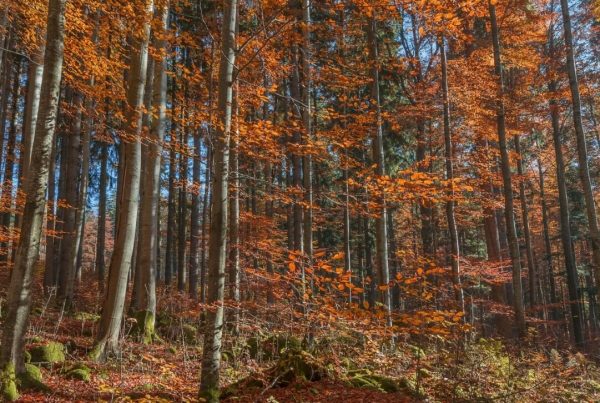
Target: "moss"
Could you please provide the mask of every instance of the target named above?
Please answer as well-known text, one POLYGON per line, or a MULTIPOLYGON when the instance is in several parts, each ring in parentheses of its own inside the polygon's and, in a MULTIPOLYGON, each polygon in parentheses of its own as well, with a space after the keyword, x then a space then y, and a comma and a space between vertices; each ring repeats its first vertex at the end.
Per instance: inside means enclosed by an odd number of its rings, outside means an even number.
POLYGON ((150 344, 154 341, 156 337, 155 332, 155 314, 149 311, 143 310, 144 311, 139 311, 135 314, 135 318, 137 322, 136 330, 141 335, 141 341, 145 344, 150 344))
POLYGON ((389 378, 384 376, 371 374, 367 373, 363 373, 355 376, 349 380, 350 385, 356 387, 362 387, 389 393, 399 392, 400 388, 398 382, 392 378, 389 378))
POLYGON ((79 367, 81 368, 74 368, 68 371, 65 375, 66 378, 70 379, 81 380, 79 381, 89 382, 91 378, 90 377, 91 371, 88 367, 83 368, 79 367))
POLYGON ((18 380, 19 386, 25 389, 41 391, 50 391, 50 388, 42 382, 42 375, 41 371, 37 366, 30 364, 25 364, 25 371, 18 375, 18 380))
POLYGON ((175 355, 176 353, 177 355, 177 349, 173 346, 169 346, 168 350, 170 353, 175 355))
POLYGON ((23 357, 25 363, 30 363, 32 358, 31 353, 29 351, 25 351, 24 350, 23 357))
POLYGON ((205 389, 200 391, 200 401, 203 401, 207 403, 219 403, 220 399, 220 390, 217 388, 208 388, 210 389, 205 389))
POLYGON ((31 358, 31 363, 61 363, 65 361, 65 348, 63 344, 56 342, 51 342, 46 345, 40 346, 35 347, 30 350, 31 358))
POLYGON ((0 373, 0 395, 4 400, 9 401, 16 401, 19 397, 19 393, 17 387, 15 368, 14 364, 8 363, 5 367, 0 373))

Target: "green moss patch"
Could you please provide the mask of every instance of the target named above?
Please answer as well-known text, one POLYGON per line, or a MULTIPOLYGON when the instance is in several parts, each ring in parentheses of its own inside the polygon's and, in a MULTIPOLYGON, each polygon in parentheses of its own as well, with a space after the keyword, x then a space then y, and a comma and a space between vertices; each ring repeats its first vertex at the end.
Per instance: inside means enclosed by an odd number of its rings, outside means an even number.
POLYGON ((31 363, 48 363, 52 364, 57 363, 61 363, 65 361, 65 347, 63 344, 56 342, 51 342, 45 345, 34 347, 29 351, 31 355, 31 363))

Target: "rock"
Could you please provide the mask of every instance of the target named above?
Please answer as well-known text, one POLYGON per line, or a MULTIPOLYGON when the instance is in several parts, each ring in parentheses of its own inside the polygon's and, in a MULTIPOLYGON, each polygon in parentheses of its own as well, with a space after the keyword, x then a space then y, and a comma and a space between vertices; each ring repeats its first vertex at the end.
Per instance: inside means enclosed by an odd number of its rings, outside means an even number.
POLYGON ((19 398, 19 395, 17 387, 17 381, 15 373, 15 369, 12 364, 8 364, 0 373, 0 395, 2 399, 10 402, 15 401, 19 398))
POLYGON ((67 368, 64 372, 66 378, 71 379, 79 380, 87 382, 90 381, 90 375, 92 370, 86 365, 82 363, 77 363, 67 368))
POLYGON ((24 389, 34 390, 41 391, 50 391, 50 388, 42 382, 42 375, 41 371, 37 366, 30 364, 25 364, 25 372, 18 375, 18 382, 20 387, 24 389))
POLYGON ((56 342, 51 342, 45 345, 34 347, 29 351, 31 355, 31 363, 61 363, 65 361, 65 347, 63 344, 56 342))

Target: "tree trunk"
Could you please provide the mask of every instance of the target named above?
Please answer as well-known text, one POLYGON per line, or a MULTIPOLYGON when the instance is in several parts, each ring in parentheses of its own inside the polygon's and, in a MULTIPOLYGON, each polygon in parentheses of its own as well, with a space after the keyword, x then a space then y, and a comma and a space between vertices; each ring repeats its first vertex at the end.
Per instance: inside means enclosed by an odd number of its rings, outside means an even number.
POLYGON ((600 232, 598 223, 593 190, 588 163, 588 155, 585 134, 583 129, 580 94, 579 91, 578 78, 575 61, 574 48, 568 0, 561 0, 566 57, 567 59, 567 68, 572 101, 572 106, 574 127, 577 141, 577 149, 579 173, 584 195, 592 249, 592 257, 596 281, 596 285, 600 290, 600 232))
POLYGON ((222 47, 219 76, 218 107, 219 118, 214 141, 214 161, 213 196, 211 200, 211 214, 208 267, 209 271, 209 283, 207 303, 212 306, 207 312, 206 330, 204 337, 204 343, 200 389, 200 395, 209 402, 218 402, 219 388, 219 372, 221 357, 221 345, 222 339, 224 306, 223 308, 226 264, 228 217, 229 146, 231 132, 233 81, 233 73, 236 54, 235 50, 236 32, 237 0, 224 0, 224 14, 222 32, 222 47))
POLYGON ((515 135, 514 138, 515 146, 515 150, 518 156, 517 167, 517 172, 520 177, 519 188, 519 195, 521 207, 523 229, 525 241, 528 271, 529 299, 530 306, 533 310, 537 304, 537 289, 538 281, 536 264, 533 253, 532 239, 529 221, 529 211, 525 189, 525 183, 523 163, 524 154, 521 149, 520 139, 520 135, 515 135))
POLYGON ((157 13, 161 23, 161 32, 154 36, 153 46, 160 54, 160 59, 154 62, 154 71, 147 74, 153 74, 152 86, 152 109, 149 104, 147 108, 155 114, 151 124, 149 140, 142 147, 142 151, 145 162, 146 172, 142 180, 144 190, 140 210, 139 247, 136 272, 139 272, 141 286, 137 294, 138 301, 136 305, 141 312, 137 314, 138 326, 143 330, 142 340, 146 343, 152 342, 155 335, 154 329, 156 312, 156 282, 158 238, 158 211, 160 184, 161 155, 165 129, 167 84, 166 65, 166 57, 163 53, 166 49, 166 42, 162 36, 167 29, 169 8, 168 3, 161 6, 157 13))
POLYGON ((101 161, 99 187, 99 197, 98 218, 97 231, 96 254, 96 270, 99 287, 99 294, 103 296, 105 287, 105 257, 106 251, 105 247, 106 243, 106 224, 107 202, 108 170, 108 158, 109 144, 101 144, 101 161))
POLYGON ((451 256, 452 281, 456 303, 461 311, 464 312, 464 301, 460 275, 460 248, 455 213, 454 173, 453 160, 453 147, 450 123, 450 107, 448 83, 447 58, 444 38, 442 37, 440 43, 440 50, 442 74, 443 115, 444 127, 445 158, 446 172, 446 179, 449 183, 447 192, 448 200, 446 203, 446 214, 451 246, 450 250, 451 256))
MULTIPOLYGON (((371 72, 372 83, 371 94, 371 101, 373 106, 376 119, 376 126, 372 141, 372 149, 373 157, 376 167, 376 176, 382 178, 385 174, 383 138, 383 125, 381 113, 379 82, 378 52, 377 47, 377 34, 376 19, 373 14, 368 24, 369 57, 372 63, 371 72)), ((389 284, 390 283, 388 261, 388 244, 386 204, 384 190, 380 189, 381 194, 375 196, 378 204, 378 209, 375 221, 376 230, 377 274, 378 285, 381 292, 381 301, 385 308, 387 315, 387 322, 388 326, 392 326, 391 313, 391 296, 389 284)))
MULTIPOLYGON (((4 376, 12 380, 15 372, 19 373, 24 370, 23 351, 31 304, 33 272, 38 257, 42 226, 46 211, 46 194, 50 161, 55 128, 63 61, 65 10, 66 0, 50 0, 48 8, 47 31, 47 48, 44 60, 45 67, 42 86, 41 99, 35 137, 33 158, 31 164, 31 173, 26 179, 24 188, 26 197, 19 243, 7 297, 7 313, 4 321, 0 354, 0 368, 4 376)), ((5 393, 14 386, 14 382, 2 382, 2 394, 6 399, 15 400, 5 393)))
POLYGON ((495 6, 489 1, 489 10, 492 29, 492 33, 495 73, 497 77, 498 97, 496 108, 497 120, 497 127, 501 160, 501 165, 505 204, 505 218, 508 244, 512 267, 513 301, 513 307, 517 329, 520 337, 526 336, 526 326, 523 303, 519 244, 517 236, 514 209, 514 202, 512 184, 512 178, 506 133, 505 113, 503 100, 504 92, 503 74, 501 65, 499 32, 497 24, 495 6))
MULTIPOLYGON (((128 276, 130 271, 138 216, 138 205, 141 171, 141 152, 142 108, 144 96, 144 89, 146 80, 150 26, 148 22, 144 22, 140 39, 131 38, 131 61, 129 73, 127 99, 127 133, 131 135, 132 140, 123 143, 123 155, 121 168, 123 175, 123 182, 119 213, 115 243, 115 248, 111 258, 107 296, 103 304, 102 314, 95 346, 90 354, 92 359, 99 360, 109 355, 119 352, 119 336, 126 294, 128 276)), ((153 7, 153 0, 146 0, 144 12, 146 16, 151 15, 153 7)))
POLYGON ((27 92, 24 116, 23 139, 23 150, 22 165, 23 167, 21 175, 23 178, 28 174, 32 156, 32 150, 33 146, 40 100, 41 86, 44 67, 43 63, 44 47, 42 46, 38 51, 33 54, 28 69, 28 88, 27 92))

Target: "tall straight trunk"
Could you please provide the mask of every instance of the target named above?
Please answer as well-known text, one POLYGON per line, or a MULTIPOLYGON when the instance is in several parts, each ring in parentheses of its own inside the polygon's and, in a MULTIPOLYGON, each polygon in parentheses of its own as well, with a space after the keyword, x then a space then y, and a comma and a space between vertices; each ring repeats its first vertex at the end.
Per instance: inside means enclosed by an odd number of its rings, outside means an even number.
POLYGON ((533 251, 532 238, 529 221, 529 211, 525 188, 523 161, 524 156, 521 149, 520 136, 515 134, 514 138, 515 146, 515 150, 518 156, 517 167, 517 172, 520 177, 519 188, 519 196, 521 207, 523 231, 525 239, 528 271, 529 301, 531 308, 535 307, 537 303, 537 289, 538 283, 536 262, 534 258, 533 251))
POLYGON ((445 152, 446 179, 449 183, 447 192, 448 200, 446 203, 446 215, 450 237, 451 249, 450 247, 451 256, 452 280, 455 298, 459 308, 464 312, 464 300, 460 275, 460 248, 455 213, 455 205, 453 153, 453 146, 451 129, 450 124, 450 107, 448 82, 447 58, 444 38, 442 37, 440 43, 440 50, 442 74, 443 115, 443 120, 445 152))
POLYGON ((555 279, 553 271, 553 264, 552 251, 549 226, 548 209, 546 201, 545 188, 545 184, 543 168, 541 158, 538 156, 537 164, 539 177, 540 199, 542 216, 543 232, 545 255, 545 260, 547 267, 547 274, 550 296, 550 303, 553 305, 551 309, 551 318, 554 320, 558 320, 559 316, 557 306, 558 302, 555 279))
POLYGON ((96 271, 100 295, 104 295, 105 283, 105 275, 106 231, 107 197, 108 175, 108 158, 109 144, 101 144, 101 160, 99 186, 98 224, 97 225, 96 258, 96 271))
POLYGON ((207 266, 207 252, 208 233, 210 210, 210 199, 212 176, 213 155, 211 142, 208 138, 206 142, 207 152, 205 174, 203 199, 202 206, 202 227, 201 248, 200 271, 200 299, 202 303, 206 303, 206 288, 207 266))
POLYGON ((195 186, 199 186, 197 192, 192 192, 192 201, 190 219, 191 223, 190 228, 190 243, 189 272, 188 291, 190 296, 194 301, 198 301, 198 280, 200 265, 201 233, 201 203, 202 199, 201 188, 201 176, 202 148, 200 131, 196 131, 193 137, 195 154, 194 156, 192 172, 192 179, 195 186))
POLYGON ((563 20, 563 25, 567 66, 572 103, 572 110, 573 120, 577 144, 577 149, 579 173, 584 196, 593 256, 592 254, 593 266, 597 288, 600 288, 600 236, 593 190, 589 169, 588 155, 585 134, 583 129, 581 101, 578 82, 577 68, 575 63, 574 46, 568 0, 560 0, 563 20))
POLYGON ((175 243, 176 211, 175 194, 176 190, 175 185, 176 177, 175 173, 176 169, 176 155, 174 150, 175 144, 171 134, 171 140, 169 157, 168 198, 167 221, 167 228, 166 241, 164 279, 166 285, 170 285, 175 267, 175 243))
POLYGON ((46 194, 52 145, 54 134, 63 61, 65 10, 66 0, 50 0, 48 8, 47 29, 47 48, 44 60, 45 67, 42 88, 40 105, 34 145, 34 154, 31 164, 31 173, 26 179, 24 190, 26 194, 20 238, 7 296, 7 311, 3 326, 2 341, 0 351, 0 368, 4 379, 10 379, 0 385, 3 397, 8 400, 14 400, 18 397, 7 393, 15 388, 14 375, 24 370, 23 351, 31 304, 33 273, 39 254, 39 246, 46 207, 46 194))
MULTIPOLYGON (((234 133, 231 137, 230 142, 230 169, 229 186, 231 194, 229 201, 230 205, 229 232, 229 276, 228 280, 229 286, 229 297, 231 301, 237 304, 240 300, 240 197, 239 190, 240 186, 239 163, 239 117, 238 92, 236 87, 234 98, 234 104, 233 108, 235 114, 234 133)), ((238 333, 239 317, 239 308, 235 306, 231 318, 233 333, 238 333)))
MULTIPOLYGON (((13 63, 12 80, 11 103, 9 116, 7 117, 9 122, 8 135, 8 140, 6 144, 6 150, 4 174, 4 185, 2 191, 2 200, 4 205, 8 207, 8 211, 1 214, 1 223, 8 235, 12 233, 11 229, 13 216, 12 212, 15 175, 15 171, 18 164, 16 160, 17 132, 17 123, 19 117, 18 104, 20 88, 20 77, 22 61, 20 57, 16 57, 13 63)), ((9 242, 0 244, 2 250, 0 256, 0 261, 9 262, 11 254, 9 242)), ((4 131, 0 135, 4 138, 4 131)), ((3 95, 8 97, 8 92, 3 95)))
MULTIPOLYGON (((310 0, 302 0, 302 44, 301 48, 302 52, 302 100, 303 104, 302 115, 304 134, 304 144, 310 144, 312 137, 312 112, 311 97, 312 93, 311 58, 310 28, 311 20, 310 0)), ((312 265, 313 251, 313 187, 312 158, 310 154, 306 154, 303 158, 302 168, 303 172, 304 201, 303 228, 303 247, 309 267, 312 265)))
MULTIPOLYGON (((103 305, 102 314, 94 348, 90 354, 94 360, 102 359, 109 355, 119 352, 119 337, 133 250, 138 216, 138 207, 141 171, 141 154, 142 108, 144 96, 144 89, 146 80, 150 26, 149 22, 144 22, 140 39, 131 38, 131 61, 128 80, 127 105, 127 132, 132 138, 127 142, 123 142, 123 157, 121 166, 123 182, 115 244, 115 248, 111 258, 107 295, 103 305)), ((146 0, 144 14, 149 18, 153 9, 153 0, 146 0)))
MULTIPOLYGON (((137 293, 138 324, 143 332, 142 340, 146 343, 152 342, 155 335, 154 329, 156 312, 156 282, 158 238, 158 211, 160 184, 160 176, 162 145, 165 129, 167 88, 166 61, 165 51, 166 43, 162 36, 168 25, 169 6, 166 4, 161 6, 157 13, 160 19, 162 32, 153 36, 153 46, 160 54, 160 59, 154 61, 154 71, 147 74, 153 74, 151 93, 152 111, 154 115, 150 130, 150 138, 142 147, 142 151, 145 162, 146 172, 142 180, 143 193, 140 209, 139 247, 136 272, 139 272, 141 286, 137 293)), ((150 109, 150 105, 146 106, 150 109)))
MULTIPOLYGON (((559 106, 553 98, 550 102, 550 109, 552 124, 552 132, 555 152, 557 179, 557 185, 559 193, 560 223, 561 238, 563 249, 564 262, 566 267, 567 283, 574 339, 577 345, 583 345, 584 341, 583 328, 583 319, 579 296, 579 281, 575 257, 572 242, 568 195, 565 174, 565 166, 562 148, 559 111, 559 106)), ((551 82, 549 86, 549 91, 556 94, 556 82, 551 82)))
POLYGON ((179 191, 178 220, 177 253, 177 279, 178 291, 182 292, 185 290, 186 276, 186 232, 188 220, 186 220, 187 210, 187 182, 188 158, 186 154, 187 144, 187 129, 183 126, 181 129, 181 140, 182 152, 180 153, 179 168, 179 182, 180 186, 179 191))
POLYGON ((501 166, 505 204, 505 217, 507 237, 512 269, 513 301, 513 307, 517 329, 520 337, 524 337, 526 333, 526 326, 523 302, 519 242, 517 236, 514 208, 514 201, 512 185, 512 176, 506 134, 506 128, 504 104, 502 98, 504 94, 503 72, 501 61, 499 31, 497 23, 495 6, 489 1, 489 11, 492 29, 492 37, 494 58, 495 72, 497 78, 498 98, 496 106, 497 124, 497 128, 501 161, 501 166))
MULTIPOLYGON (((371 71, 372 84, 371 93, 371 101, 373 105, 376 121, 375 132, 372 139, 372 151, 373 157, 376 167, 376 175, 382 178, 385 174, 383 136, 383 125, 380 100, 378 56, 377 33, 376 18, 374 14, 368 23, 368 27, 369 57, 372 64, 371 71)), ((376 230, 377 272, 378 285, 382 292, 382 296, 381 301, 384 305, 387 313, 387 323, 390 327, 392 323, 391 316, 391 293, 389 287, 390 280, 389 276, 388 253, 387 212, 384 190, 380 189, 381 194, 376 196, 376 200, 378 204, 375 222, 376 230)))
POLYGON ((55 237, 53 233, 56 225, 56 208, 56 189, 56 176, 55 167, 57 150, 56 139, 54 139, 51 146, 51 153, 49 166, 48 195, 47 197, 48 201, 47 212, 45 257, 44 268, 44 291, 47 292, 54 288, 55 282, 53 266, 55 237))
POLYGON ((219 116, 214 143, 214 173, 212 190, 208 269, 209 275, 207 303, 213 306, 207 313, 200 387, 200 395, 210 402, 219 402, 219 371, 220 367, 224 309, 223 304, 224 300, 227 242, 228 218, 229 145, 231 131, 233 86, 233 75, 236 53, 235 49, 236 35, 237 0, 223 0, 224 11, 222 33, 221 56, 219 72, 218 102, 217 109, 219 116))
POLYGON ((28 85, 24 115, 23 138, 23 144, 22 171, 21 176, 25 177, 29 171, 32 155, 32 151, 37 121, 37 116, 39 108, 42 79, 44 67, 43 63, 44 47, 42 46, 38 51, 33 54, 28 67, 28 85))
POLYGON ((76 219, 76 212, 78 208, 79 181, 82 162, 82 142, 83 96, 77 92, 74 96, 73 104, 76 110, 72 126, 70 132, 64 137, 68 137, 68 145, 66 159, 66 168, 64 181, 66 185, 65 201, 67 205, 64 209, 63 224, 63 237, 61 244, 59 263, 59 288, 58 292, 59 298, 65 302, 66 306, 70 306, 73 301, 76 264, 76 249, 74 254, 73 251, 74 247, 77 242, 76 219))

